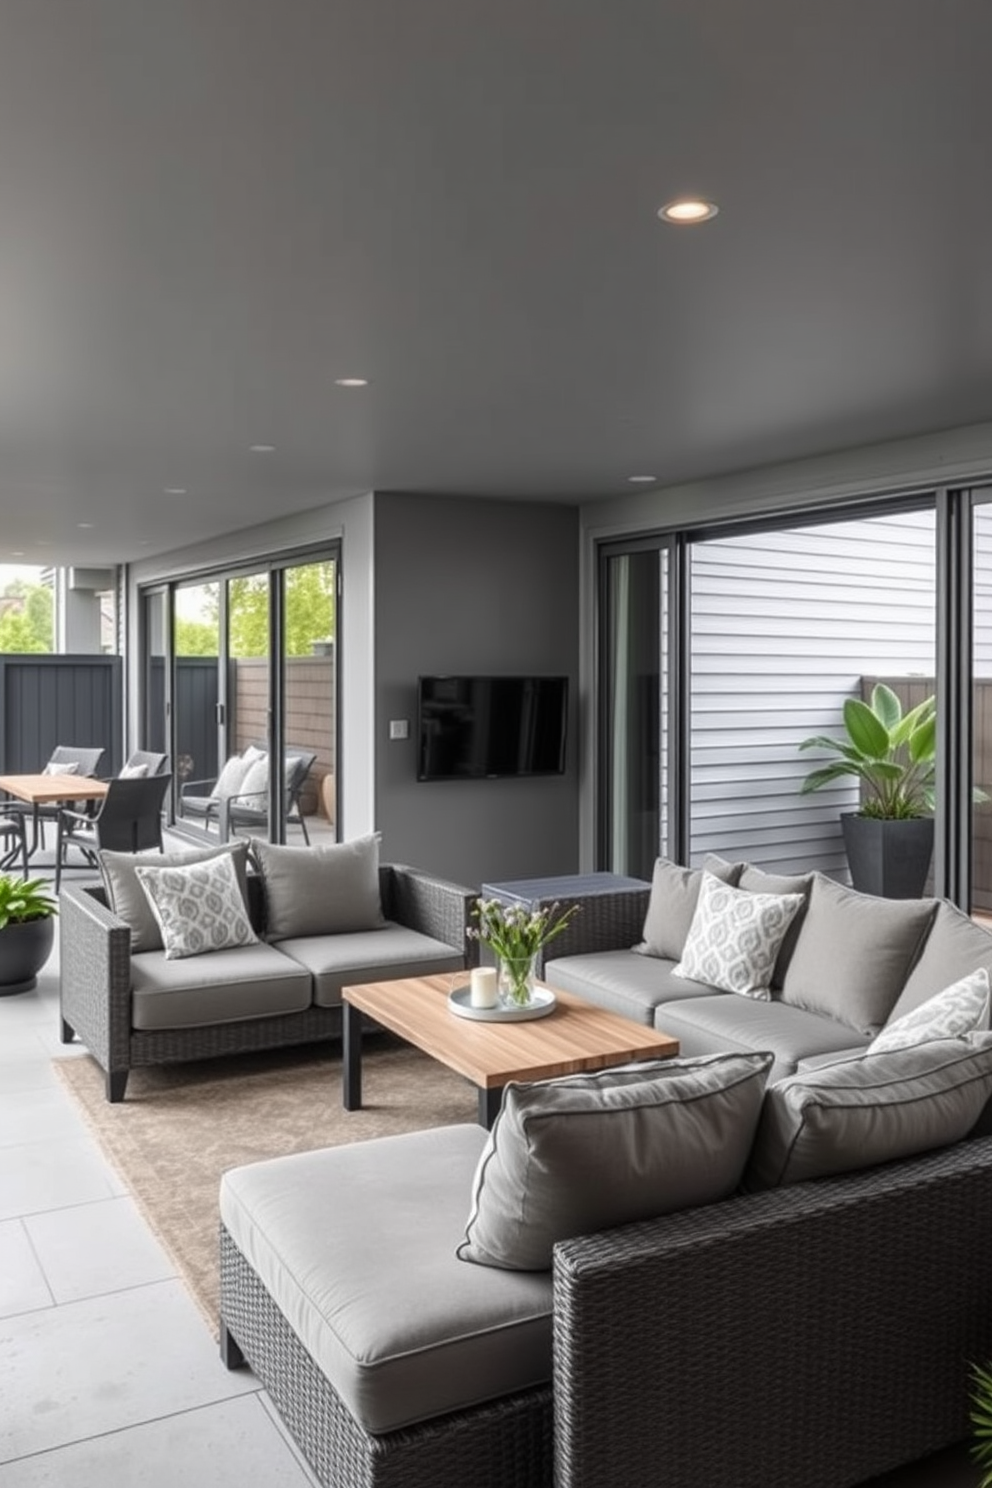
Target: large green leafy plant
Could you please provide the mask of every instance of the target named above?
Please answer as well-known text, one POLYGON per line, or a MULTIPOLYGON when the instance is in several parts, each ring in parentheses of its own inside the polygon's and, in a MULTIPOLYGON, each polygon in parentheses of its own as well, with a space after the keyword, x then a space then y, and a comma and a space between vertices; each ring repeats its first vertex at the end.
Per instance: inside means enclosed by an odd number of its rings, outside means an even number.
POLYGON ((9 925, 50 918, 58 913, 57 902, 49 896, 47 881, 39 878, 30 880, 8 875, 0 875, 0 931, 9 925))
POLYGON ((972 1372, 973 1380, 970 1415, 974 1436, 972 1455, 982 1471, 979 1488, 992 1488, 992 1370, 975 1365, 972 1372))
MULTIPOLYGON (((845 777, 856 777, 865 788, 859 815, 881 819, 909 819, 932 813, 934 800, 936 737, 935 699, 932 695, 905 713, 897 694, 881 682, 873 688, 870 704, 855 698, 845 700, 843 716, 847 739, 840 740, 821 735, 804 740, 798 748, 825 750, 839 757, 809 773, 802 785, 802 793, 812 792, 845 777)), ((976 799, 985 799, 984 793, 976 792, 976 799)))

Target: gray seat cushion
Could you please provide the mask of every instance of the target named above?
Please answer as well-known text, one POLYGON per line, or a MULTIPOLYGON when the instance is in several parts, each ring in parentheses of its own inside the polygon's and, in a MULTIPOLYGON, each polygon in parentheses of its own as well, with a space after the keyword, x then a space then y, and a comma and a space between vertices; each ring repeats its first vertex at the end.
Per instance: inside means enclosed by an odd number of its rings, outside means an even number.
POLYGON ((261 943, 180 959, 167 959, 162 950, 132 954, 132 1023, 136 1029, 149 1030, 196 1027, 301 1011, 311 1004, 311 978, 307 971, 276 948, 261 943))
POLYGON ((593 952, 546 962, 542 980, 550 987, 572 992, 598 1005, 638 1023, 653 1027, 655 1008, 669 1001, 722 996, 716 988, 672 975, 673 961, 628 950, 593 952))
POLYGON ((501 1271, 459 1262, 454 1248, 462 1236, 475 1170, 488 1135, 480 1126, 458 1125, 281 1158, 228 1171, 221 1180, 220 1212, 228 1231, 314 1360, 357 1421, 372 1433, 381 1433, 544 1383, 551 1379, 551 1274, 501 1271))
POLYGON ((468 973, 464 971, 464 956, 449 945, 404 926, 386 921, 380 929, 280 940, 278 951, 306 969, 313 979, 313 1001, 317 1006, 332 1007, 341 1005, 341 987, 351 984, 438 973, 462 971, 467 982, 468 973))
POLYGON ((801 1059, 850 1050, 862 1039, 866 1048, 869 1041, 841 1023, 774 1000, 767 1002, 753 1000, 731 993, 679 1003, 668 1003, 656 1010, 655 1026, 678 1039, 682 1056, 694 1056, 713 1053, 770 1051, 776 1058, 769 1076, 770 1083, 793 1073, 801 1059))

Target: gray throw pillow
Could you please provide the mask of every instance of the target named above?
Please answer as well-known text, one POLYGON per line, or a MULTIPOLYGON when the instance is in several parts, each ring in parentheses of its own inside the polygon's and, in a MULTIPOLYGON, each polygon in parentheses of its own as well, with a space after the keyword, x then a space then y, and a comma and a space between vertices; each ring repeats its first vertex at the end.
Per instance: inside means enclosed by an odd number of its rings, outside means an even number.
POLYGON ((784 977, 781 1002, 834 1020, 872 1037, 889 1018, 934 915, 934 900, 891 900, 859 893, 817 873, 813 878, 801 929, 784 977))
POLYGON ((736 885, 742 868, 741 864, 728 862, 713 854, 705 859, 702 869, 690 869, 661 858, 656 860, 643 932, 643 941, 633 948, 640 954, 674 960, 681 957, 696 908, 704 869, 726 884, 736 885))
POLYGON ((460 1259, 505 1269, 538 1270, 550 1268, 554 1242, 724 1198, 737 1188, 752 1143, 772 1055, 760 1052, 657 1061, 549 1081, 509 1085, 475 1174, 465 1238, 455 1249, 460 1259))
POLYGON ((992 934, 948 901, 939 901, 930 931, 894 1008, 892 1016, 898 1018, 909 1012, 954 981, 983 965, 992 975, 992 934))
POLYGON ((803 897, 803 904, 786 931, 776 962, 770 985, 773 990, 781 989, 787 969, 799 937, 813 877, 811 872, 795 875, 771 873, 745 862, 736 886, 751 892, 778 894, 800 893, 803 897))
POLYGON ((262 879, 266 911, 266 931, 269 941, 298 937, 373 930, 384 926, 379 884, 379 837, 373 834, 348 842, 310 847, 276 845, 252 838, 252 853, 262 879))
POLYGON ((931 1150, 964 1138, 976 1124, 992 1089, 992 1035, 980 1032, 961 1039, 939 1040, 851 1059, 776 1082, 767 1089, 744 1185, 756 1190, 847 1172, 931 1150))
POLYGON ((247 881, 248 841, 239 841, 202 849, 183 849, 161 853, 151 850, 139 853, 128 853, 104 850, 99 853, 100 867, 109 906, 115 914, 131 928, 131 948, 134 953, 164 949, 161 931, 135 871, 137 866, 185 866, 207 861, 221 855, 231 855, 245 907, 248 903, 247 881))

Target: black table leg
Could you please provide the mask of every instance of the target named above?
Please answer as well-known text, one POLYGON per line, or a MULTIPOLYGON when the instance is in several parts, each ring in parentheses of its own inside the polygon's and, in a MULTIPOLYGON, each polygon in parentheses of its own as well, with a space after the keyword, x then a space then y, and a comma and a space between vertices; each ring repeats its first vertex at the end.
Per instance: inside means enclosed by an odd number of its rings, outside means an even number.
POLYGON ((362 1013, 346 1000, 342 1005, 343 1019, 342 1093, 344 1109, 348 1111, 362 1109, 361 1069, 362 1013))
POLYGON ((491 1129, 501 1106, 503 1087, 485 1088, 480 1087, 478 1093, 478 1123, 487 1129, 491 1129))

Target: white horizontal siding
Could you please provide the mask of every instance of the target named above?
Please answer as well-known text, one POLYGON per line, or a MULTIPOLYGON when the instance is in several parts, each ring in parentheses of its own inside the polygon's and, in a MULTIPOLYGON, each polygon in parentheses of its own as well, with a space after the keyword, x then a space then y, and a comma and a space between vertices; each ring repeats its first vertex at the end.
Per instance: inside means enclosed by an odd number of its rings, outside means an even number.
MULTIPOLYGON (((697 543, 692 549, 691 860, 698 863, 708 851, 750 860, 780 872, 814 867, 838 877, 847 874, 838 816, 857 805, 858 789, 841 785, 806 797, 799 793, 803 778, 827 756, 797 749, 802 739, 821 732, 838 738, 844 698, 859 693, 861 675, 913 673, 933 677, 935 661, 934 514, 914 513, 877 520, 841 523, 697 543)), ((992 643, 992 588, 989 584, 985 625, 992 643)), ((992 575, 992 529, 988 535, 989 571, 992 575)))

